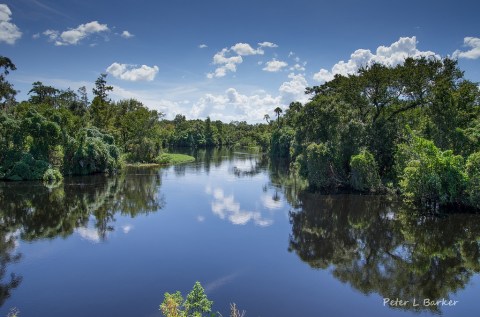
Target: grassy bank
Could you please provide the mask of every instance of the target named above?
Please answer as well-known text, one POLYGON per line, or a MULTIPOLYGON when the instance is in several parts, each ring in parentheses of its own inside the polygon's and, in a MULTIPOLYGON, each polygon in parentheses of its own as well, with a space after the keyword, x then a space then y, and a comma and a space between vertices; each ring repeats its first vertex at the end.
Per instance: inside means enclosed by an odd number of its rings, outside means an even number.
POLYGON ((185 163, 191 162, 195 161, 195 158, 191 156, 183 154, 169 153, 163 153, 156 158, 156 163, 160 164, 161 165, 169 165, 185 163))
POLYGON ((154 163, 129 163, 125 164, 125 166, 136 167, 153 167, 158 166, 173 165, 191 162, 195 161, 195 158, 191 156, 182 154, 170 153, 163 153, 156 158, 154 163))

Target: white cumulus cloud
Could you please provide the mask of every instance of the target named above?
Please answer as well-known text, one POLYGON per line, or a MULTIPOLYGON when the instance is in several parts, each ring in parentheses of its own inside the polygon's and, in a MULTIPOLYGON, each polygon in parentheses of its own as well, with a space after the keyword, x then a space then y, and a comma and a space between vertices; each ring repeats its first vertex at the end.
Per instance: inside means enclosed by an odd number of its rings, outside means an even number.
POLYGON ((126 30, 124 30, 121 34, 122 37, 127 39, 133 37, 134 37, 134 35, 128 31, 126 30))
POLYGON ((388 66, 395 66, 402 63, 408 57, 417 58, 434 56, 438 58, 441 56, 431 51, 421 51, 417 49, 417 41, 415 36, 410 37, 402 37, 397 41, 388 46, 379 46, 374 54, 368 49, 359 49, 352 53, 349 60, 346 62, 342 60, 335 64, 330 71, 325 69, 321 69, 316 73, 314 74, 313 79, 320 82, 324 82, 333 79, 334 75, 338 74, 346 76, 347 75, 356 73, 360 67, 375 63, 379 63, 388 66))
POLYGON ((198 47, 202 49, 202 48, 206 48, 209 47, 205 44, 200 44, 198 47))
POLYGON ((265 71, 272 72, 277 72, 281 70, 288 65, 286 62, 277 60, 275 59, 273 59, 265 63, 266 66, 262 69, 265 71))
MULTIPOLYGON (((259 55, 264 55, 264 47, 274 48, 279 46, 271 42, 263 42, 257 44, 259 45, 255 50, 250 44, 246 43, 237 43, 229 48, 224 48, 219 52, 216 53, 213 58, 213 64, 218 66, 214 71, 206 74, 207 78, 222 77, 226 76, 227 72, 236 72, 237 68, 237 65, 241 64, 244 61, 242 56, 259 55)), ((202 48, 207 47, 206 45, 202 44, 198 47, 202 48)), ((278 65, 272 65, 273 68, 278 65)))
POLYGON ((105 70, 110 74, 117 78, 124 80, 131 81, 152 81, 155 77, 159 70, 158 66, 151 67, 146 65, 142 65, 136 68, 136 65, 122 64, 114 62, 105 70))
POLYGON ((274 43, 270 42, 261 42, 263 43, 259 43, 257 44, 261 47, 276 48, 278 47, 278 45, 274 43))
POLYGON ((231 47, 231 50, 241 56, 252 55, 263 55, 264 53, 264 51, 260 49, 253 49, 249 44, 245 43, 238 43, 231 47))
POLYGON ((59 34, 59 32, 55 30, 47 29, 49 30, 44 31, 42 34, 49 38, 50 41, 54 41, 58 38, 59 34))
POLYGON ((291 73, 287 76, 290 80, 283 83, 280 85, 279 90, 282 99, 282 103, 287 105, 294 101, 305 102, 308 100, 308 96, 305 94, 305 90, 308 86, 308 82, 303 74, 297 74, 291 73))
POLYGON ((18 27, 14 24, 10 22, 12 13, 8 6, 5 4, 0 4, 0 42, 4 42, 8 44, 13 45, 17 40, 21 38, 22 33, 18 27))
POLYGON ((231 50, 225 48, 216 53, 213 58, 213 64, 221 66, 216 68, 214 72, 207 74, 207 78, 220 77, 224 77, 228 71, 232 72, 236 72, 237 64, 242 64, 243 60, 242 56, 238 55, 234 56, 228 56, 231 50))
POLYGON ((306 67, 306 62, 304 62, 303 65, 302 65, 298 63, 297 63, 291 67, 290 68, 291 71, 299 71, 304 72, 306 70, 305 65, 306 67))
POLYGON ((314 74, 313 79, 319 82, 326 82, 331 80, 334 78, 334 74, 331 72, 325 69, 320 69, 320 71, 314 74))
POLYGON ((54 30, 47 30, 43 32, 54 44, 58 46, 67 45, 74 45, 78 44, 81 40, 86 38, 91 35, 96 33, 100 33, 109 31, 107 24, 101 24, 97 21, 93 21, 88 23, 79 25, 78 27, 61 32, 54 30))
POLYGON ((472 49, 465 51, 456 50, 453 54, 453 57, 458 58, 476 59, 480 57, 480 38, 472 37, 465 37, 464 40, 464 45, 465 47, 469 47, 472 49))

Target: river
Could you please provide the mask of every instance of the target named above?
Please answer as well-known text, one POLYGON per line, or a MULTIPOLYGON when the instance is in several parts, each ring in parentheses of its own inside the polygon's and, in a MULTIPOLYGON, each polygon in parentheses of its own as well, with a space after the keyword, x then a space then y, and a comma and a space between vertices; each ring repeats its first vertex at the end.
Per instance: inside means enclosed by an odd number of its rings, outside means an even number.
POLYGON ((478 314, 478 295, 480 291, 480 216, 471 214, 439 215, 420 214, 392 197, 362 195, 323 195, 301 191, 304 184, 282 167, 255 153, 213 150, 195 152, 196 162, 163 168, 130 168, 114 176, 98 175, 66 178, 61 185, 49 188, 37 182, 0 183, 0 316, 6 316, 12 308, 20 310, 19 316, 77 317, 84 316, 148 317, 162 316, 158 309, 164 293, 179 290, 185 295, 197 280, 201 282, 209 298, 214 301, 213 309, 228 317, 229 303, 234 303, 249 316, 432 316, 474 316, 478 314))

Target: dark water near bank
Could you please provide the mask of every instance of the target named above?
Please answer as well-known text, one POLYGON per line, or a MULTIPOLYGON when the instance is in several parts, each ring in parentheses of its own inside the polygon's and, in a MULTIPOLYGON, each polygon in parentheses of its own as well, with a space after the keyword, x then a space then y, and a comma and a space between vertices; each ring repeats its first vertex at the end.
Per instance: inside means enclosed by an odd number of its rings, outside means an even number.
POLYGON ((213 151, 197 153, 197 163, 159 169, 131 169, 115 177, 95 176, 68 178, 62 186, 49 189, 38 183, 1 183, 0 189, 0 317, 6 316, 12 307, 18 308, 21 317, 131 316, 142 317, 161 316, 158 308, 164 293, 179 290, 185 295, 197 280, 202 283, 216 310, 227 316, 229 302, 234 302, 250 316, 429 316, 440 314, 447 316, 476 316, 480 310, 478 297, 480 293, 480 219, 479 215, 421 216, 399 202, 381 196, 297 194, 303 183, 287 174, 285 170, 255 154, 213 151), (453 306, 424 306, 424 299, 459 301, 453 306), (403 307, 384 306, 384 298, 409 300, 403 307))

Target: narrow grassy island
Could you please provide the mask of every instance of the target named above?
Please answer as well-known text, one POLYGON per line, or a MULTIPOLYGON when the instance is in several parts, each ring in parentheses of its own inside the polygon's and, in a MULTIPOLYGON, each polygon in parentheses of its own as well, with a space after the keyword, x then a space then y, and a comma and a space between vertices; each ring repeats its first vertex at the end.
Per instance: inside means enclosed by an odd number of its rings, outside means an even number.
POLYGON ((185 163, 194 162, 195 158, 192 156, 183 154, 169 153, 163 153, 156 158, 156 163, 162 165, 173 165, 185 163))

